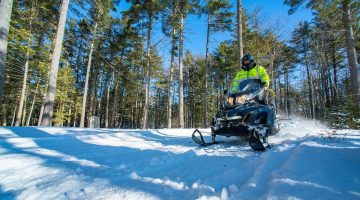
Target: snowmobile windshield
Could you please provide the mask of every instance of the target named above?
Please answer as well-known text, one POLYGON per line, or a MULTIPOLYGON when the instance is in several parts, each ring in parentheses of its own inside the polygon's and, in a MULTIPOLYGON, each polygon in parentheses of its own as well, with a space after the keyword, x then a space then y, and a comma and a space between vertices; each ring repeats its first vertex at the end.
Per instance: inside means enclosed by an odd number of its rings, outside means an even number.
POLYGON ((247 79, 239 82, 239 84, 238 93, 243 94, 248 94, 253 93, 258 90, 260 89, 260 85, 258 80, 256 79, 247 79))

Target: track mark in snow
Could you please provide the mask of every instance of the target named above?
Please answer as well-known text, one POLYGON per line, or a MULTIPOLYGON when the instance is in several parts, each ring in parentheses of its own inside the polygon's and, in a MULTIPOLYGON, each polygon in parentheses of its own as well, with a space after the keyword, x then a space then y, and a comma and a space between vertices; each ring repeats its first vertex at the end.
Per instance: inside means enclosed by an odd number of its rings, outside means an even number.
POLYGON ((169 179, 165 177, 164 179, 157 178, 145 177, 140 177, 140 176, 135 173, 137 172, 133 172, 130 174, 130 178, 134 180, 137 180, 149 183, 157 184, 167 186, 173 188, 171 189, 180 190, 187 190, 190 188, 187 186, 182 182, 176 182, 169 179))
POLYGON ((299 147, 294 144, 289 144, 285 143, 280 146, 259 154, 259 156, 252 158, 248 158, 256 160, 253 163, 255 169, 254 170, 252 175, 248 180, 248 181, 243 184, 235 198, 240 198, 245 199, 250 198, 252 199, 261 198, 261 196, 255 197, 254 194, 258 194, 260 195, 266 193, 271 186, 271 182, 274 172, 276 175, 276 171, 281 170, 286 164, 291 157, 296 156, 297 152, 300 151, 299 147))
POLYGON ((306 186, 318 188, 327 190, 334 193, 340 194, 341 193, 331 188, 325 186, 310 182, 306 181, 296 181, 291 179, 285 178, 287 179, 275 179, 274 178, 273 183, 284 183, 288 184, 292 186, 306 186))

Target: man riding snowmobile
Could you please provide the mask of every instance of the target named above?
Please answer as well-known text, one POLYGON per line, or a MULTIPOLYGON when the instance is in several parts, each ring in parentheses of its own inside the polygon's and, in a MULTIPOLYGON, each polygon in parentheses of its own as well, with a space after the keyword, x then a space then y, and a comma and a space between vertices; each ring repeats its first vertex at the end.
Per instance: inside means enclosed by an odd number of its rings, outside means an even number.
POLYGON ((276 134, 278 131, 276 127, 276 115, 273 107, 267 104, 266 99, 266 91, 269 85, 270 79, 264 67, 255 64, 253 57, 249 54, 246 54, 242 59, 242 67, 236 75, 231 87, 230 91, 227 92, 227 100, 225 104, 221 106, 212 123, 211 129, 212 143, 206 143, 201 133, 198 129, 194 130, 192 137, 193 141, 203 146, 214 144, 216 144, 215 138, 217 135, 226 136, 234 136, 247 137, 249 140, 249 144, 253 149, 262 151, 270 147, 267 137, 276 134))
POLYGON ((247 54, 242 57, 242 66, 240 70, 236 75, 232 84, 228 100, 229 105, 233 105, 241 99, 237 98, 236 100, 232 94, 238 93, 239 91, 239 85, 240 81, 247 79, 256 79, 261 81, 260 85, 267 88, 268 87, 270 82, 270 78, 266 71, 264 67, 255 63, 254 60, 253 56, 251 54, 247 54))

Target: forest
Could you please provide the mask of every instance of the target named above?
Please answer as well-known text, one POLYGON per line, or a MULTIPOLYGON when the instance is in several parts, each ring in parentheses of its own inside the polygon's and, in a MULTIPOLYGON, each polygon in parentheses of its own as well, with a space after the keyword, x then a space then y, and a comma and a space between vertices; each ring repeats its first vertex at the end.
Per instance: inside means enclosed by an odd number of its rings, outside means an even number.
POLYGON ((242 1, 218 0, 80 0, 0 0, 0 78, 1 126, 48 126, 91 127, 92 120, 98 119, 100 128, 140 128, 145 129, 210 127, 212 120, 220 106, 224 103, 224 90, 229 88, 237 71, 241 67, 240 58, 246 53, 251 53, 259 64, 265 67, 271 79, 269 88, 275 93, 272 102, 278 114, 287 117, 300 116, 321 121, 335 128, 360 128, 360 71, 358 62, 360 49, 360 2, 356 0, 284 0, 290 15, 297 12, 299 8, 304 6, 311 11, 314 17, 311 21, 301 21, 289 36, 284 38, 276 25, 263 26, 259 10, 244 10, 242 1), (199 55, 183 47, 186 41, 186 20, 190 17, 201 17, 206 19, 206 34, 205 55, 199 55), (220 33, 231 33, 228 39, 211 48, 214 35, 220 33), (127 10, 119 11, 119 5, 125 3, 129 5, 127 10), (159 51, 168 47, 166 58, 159 51), (162 35, 154 34, 155 30, 162 35))

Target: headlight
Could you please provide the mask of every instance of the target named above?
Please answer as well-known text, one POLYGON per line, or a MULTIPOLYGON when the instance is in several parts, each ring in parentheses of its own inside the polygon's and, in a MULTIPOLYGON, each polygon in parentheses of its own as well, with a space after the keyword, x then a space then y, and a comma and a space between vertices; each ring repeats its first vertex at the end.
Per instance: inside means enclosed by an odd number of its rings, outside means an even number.
POLYGON ((236 98, 236 103, 238 104, 242 104, 246 102, 244 101, 246 101, 248 96, 246 95, 242 95, 236 98))
POLYGON ((232 106, 234 103, 234 98, 233 97, 229 97, 228 100, 228 104, 232 106))
POLYGON ((242 95, 235 98, 237 99, 234 99, 234 97, 229 97, 228 100, 229 105, 234 105, 234 103, 237 104, 244 104, 248 98, 250 96, 246 95, 242 95))

